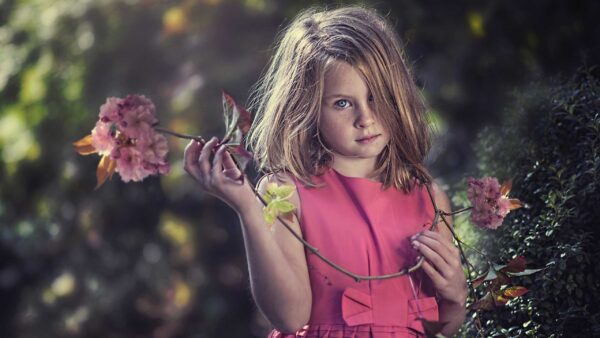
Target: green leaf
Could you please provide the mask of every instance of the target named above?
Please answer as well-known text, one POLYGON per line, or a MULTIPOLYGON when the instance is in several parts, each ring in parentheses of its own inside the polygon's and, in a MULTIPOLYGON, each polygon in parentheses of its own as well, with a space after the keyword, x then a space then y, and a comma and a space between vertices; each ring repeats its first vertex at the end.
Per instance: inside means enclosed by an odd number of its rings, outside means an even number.
POLYGON ((497 278, 498 277, 495 270, 494 269, 490 269, 488 272, 488 273, 484 280, 485 281, 493 280, 497 278))
POLYGON ((521 276, 530 275, 537 272, 544 270, 546 268, 541 268, 539 269, 525 269, 524 271, 520 272, 506 272, 511 276, 521 276))
POLYGON ((271 202, 272 207, 276 212, 280 214, 284 214, 290 212, 292 212, 295 208, 295 206, 291 203, 287 201, 276 201, 278 200, 271 202))
POLYGON ((267 187, 267 192, 272 195, 280 199, 289 199, 292 195, 295 189, 293 186, 289 185, 282 185, 280 186, 275 183, 270 183, 267 187))
POLYGON ((273 212, 268 209, 264 209, 264 217, 265 221, 269 227, 272 226, 275 221, 276 216, 273 213, 273 212))
POLYGON ((271 183, 267 184, 267 190, 263 197, 263 198, 267 204, 263 209, 264 217, 268 225, 270 225, 274 223, 276 217, 281 216, 289 216, 289 213, 295 210, 295 205, 287 200, 294 194, 295 187, 291 185, 285 185, 279 186, 276 182, 271 183))

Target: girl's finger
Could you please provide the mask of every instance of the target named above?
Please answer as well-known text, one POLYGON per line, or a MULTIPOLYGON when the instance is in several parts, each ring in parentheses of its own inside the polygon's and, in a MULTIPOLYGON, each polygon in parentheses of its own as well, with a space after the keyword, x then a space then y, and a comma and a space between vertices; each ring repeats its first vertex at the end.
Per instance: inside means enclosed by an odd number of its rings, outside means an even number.
POLYGON ((448 271, 448 264, 441 255, 426 244, 417 239, 412 242, 413 247, 421 252, 422 255, 434 265, 437 270, 445 276, 447 276, 449 272, 448 271))
POLYGON ((227 170, 238 169, 238 168, 234 160, 233 159, 231 154, 227 151, 226 151, 224 155, 223 162, 224 170, 227 170))
POLYGON ((202 146, 198 141, 193 140, 189 142, 184 151, 184 169, 189 173, 195 178, 197 170, 198 163, 198 159, 202 148, 202 146))
POLYGON ((201 175, 207 177, 210 175, 211 164, 209 163, 209 159, 213 149, 218 141, 216 137, 214 137, 205 144, 201 151, 198 159, 199 165, 199 170, 201 175))
POLYGON ((418 235, 414 239, 426 245, 430 248, 436 252, 449 264, 454 264, 458 258, 456 254, 457 250, 455 250, 454 246, 450 243, 443 237, 439 233, 430 231, 425 231, 418 235))
POLYGON ((422 267, 425 272, 430 278, 434 284, 435 285, 444 285, 445 281, 444 277, 435 269, 435 267, 430 264, 427 260, 423 260, 421 267, 422 267))
POLYGON ((225 145, 221 145, 216 152, 216 153, 213 159, 213 163, 211 171, 211 178, 217 182, 220 182, 222 177, 223 165, 223 155, 225 151, 226 147, 225 145))
POLYGON ((242 177, 243 173, 238 167, 232 159, 232 155, 228 152, 226 148, 225 148, 222 155, 223 163, 223 168, 222 173, 225 179, 233 183, 240 185, 244 185, 244 180, 242 177), (228 168, 226 164, 229 160, 231 166, 232 165, 234 166, 228 168))

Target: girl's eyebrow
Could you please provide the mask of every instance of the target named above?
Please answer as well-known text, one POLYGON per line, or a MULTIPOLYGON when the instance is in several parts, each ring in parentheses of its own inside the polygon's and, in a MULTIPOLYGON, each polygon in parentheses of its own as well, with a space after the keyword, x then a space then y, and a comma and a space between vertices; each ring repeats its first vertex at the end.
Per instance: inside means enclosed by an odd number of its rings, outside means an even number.
POLYGON ((343 94, 339 93, 341 94, 333 94, 325 96, 324 95, 324 99, 329 99, 337 97, 342 97, 355 98, 351 95, 343 94))
MULTIPOLYGON (((323 100, 324 98, 326 100, 338 97, 344 97, 348 98, 355 99, 355 97, 351 95, 339 93, 338 94, 334 94, 323 96, 323 100)), ((371 95, 370 93, 369 95, 371 95)))

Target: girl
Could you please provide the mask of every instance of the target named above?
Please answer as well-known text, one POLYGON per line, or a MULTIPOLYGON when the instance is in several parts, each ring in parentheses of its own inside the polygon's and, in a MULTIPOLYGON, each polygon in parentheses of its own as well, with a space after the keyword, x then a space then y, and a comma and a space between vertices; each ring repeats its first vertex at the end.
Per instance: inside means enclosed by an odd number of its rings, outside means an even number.
POLYGON ((269 69, 257 87, 251 108, 257 115, 247 139, 260 169, 269 174, 256 185, 262 195, 268 183, 295 185, 296 192, 291 199, 296 208, 290 227, 331 260, 354 273, 373 276, 393 273, 413 264, 420 254, 425 258, 422 268, 411 274, 418 291, 415 296, 407 275, 391 279, 366 280, 360 283, 328 265, 310 252, 278 221, 269 229, 263 218, 262 207, 247 183, 237 180, 241 173, 224 147, 214 148, 218 141, 215 137, 203 146, 194 140, 187 146, 184 157, 184 169, 198 182, 201 188, 228 203, 240 216, 248 262, 252 295, 258 307, 275 327, 269 337, 409 337, 424 331, 419 315, 442 324, 441 334, 453 336, 465 319, 466 283, 457 249, 452 244, 450 231, 442 224, 434 231, 429 231, 436 206, 450 213, 449 199, 433 182, 422 162, 431 145, 423 102, 404 62, 398 38, 387 21, 372 10, 359 7, 346 7, 322 11, 311 9, 300 14, 281 35, 269 69), (434 198, 430 198, 425 184, 431 184, 434 198), (215 149, 213 161, 208 160, 215 149))

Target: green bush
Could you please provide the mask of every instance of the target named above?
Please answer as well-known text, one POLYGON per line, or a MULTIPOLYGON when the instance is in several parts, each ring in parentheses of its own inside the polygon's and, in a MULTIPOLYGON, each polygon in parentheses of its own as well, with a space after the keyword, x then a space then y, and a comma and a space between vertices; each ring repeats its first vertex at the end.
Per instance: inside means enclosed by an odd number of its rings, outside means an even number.
POLYGON ((528 204, 530 208, 516 210, 509 214, 502 227, 495 231, 478 231, 482 236, 476 236, 477 246, 485 249, 497 263, 505 262, 517 255, 525 256, 531 268, 547 267, 543 271, 513 280, 515 284, 527 287, 531 291, 522 297, 509 301, 506 306, 495 312, 472 313, 463 329, 463 335, 469 337, 476 336, 476 321, 482 323, 485 337, 583 337, 600 336, 600 317, 598 301, 600 297, 599 233, 600 201, 600 180, 598 173, 600 166, 600 67, 580 69, 570 80, 548 85, 535 84, 529 89, 515 95, 516 101, 499 127, 483 129, 475 147, 478 156, 480 176, 494 176, 502 180, 513 178, 511 195, 528 204))

